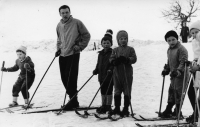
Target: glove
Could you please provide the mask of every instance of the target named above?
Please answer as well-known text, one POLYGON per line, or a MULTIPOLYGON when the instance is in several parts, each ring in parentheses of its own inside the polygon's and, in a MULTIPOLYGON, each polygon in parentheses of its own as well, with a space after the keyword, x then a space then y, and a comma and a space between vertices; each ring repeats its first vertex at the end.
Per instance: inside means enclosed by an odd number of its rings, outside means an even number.
POLYGON ((179 70, 175 70, 171 72, 170 76, 173 77, 178 77, 182 74, 181 73, 179 70))
POLYGON ((120 56, 119 59, 121 63, 128 63, 129 61, 129 59, 123 56, 120 56))
POLYGON ((192 62, 190 61, 185 61, 186 66, 190 66, 192 62))
POLYGON ((121 62, 119 58, 117 58, 110 63, 114 66, 119 66, 117 65, 121 64, 121 62))
POLYGON ((60 48, 55 54, 55 58, 56 57, 60 56, 61 52, 60 48))
POLYGON ((110 75, 112 74, 112 71, 111 70, 107 70, 107 74, 110 75))
POLYGON ((97 75, 98 73, 99 72, 95 69, 94 71, 93 69, 93 75, 97 75))
POLYGON ((169 73, 169 71, 165 70, 163 70, 161 74, 163 76, 170 74, 169 73))
POLYGON ((2 66, 1 71, 3 71, 7 72, 7 70, 4 66, 3 68, 2 66))
POLYGON ((25 63, 24 66, 25 69, 30 69, 30 65, 27 63, 25 63))

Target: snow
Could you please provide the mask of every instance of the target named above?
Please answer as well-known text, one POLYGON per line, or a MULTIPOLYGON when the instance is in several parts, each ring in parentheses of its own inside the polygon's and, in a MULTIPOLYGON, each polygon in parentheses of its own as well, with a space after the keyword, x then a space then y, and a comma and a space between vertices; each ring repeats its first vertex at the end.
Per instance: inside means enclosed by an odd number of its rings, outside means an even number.
MULTIPOLYGON (((161 72, 167 60, 167 56, 166 52, 168 47, 168 44, 164 42, 142 41, 135 40, 128 43, 135 48, 138 60, 136 64, 133 65, 134 74, 133 76, 132 99, 131 99, 133 111, 138 118, 138 114, 148 118, 158 116, 155 112, 159 110, 161 90, 163 78, 162 79, 161 72)), ((90 116, 87 118, 82 118, 77 115, 73 111, 67 112, 57 116, 53 112, 36 114, 19 114, 23 111, 19 111, 13 114, 10 114, 6 112, 0 112, 0 127, 72 127, 89 127, 91 126, 100 127, 104 126, 109 127, 131 127, 136 126, 135 123, 140 123, 145 125, 149 124, 166 123, 175 123, 175 121, 149 122, 142 122, 136 121, 131 117, 122 119, 115 122, 108 120, 99 120, 94 117, 90 116)), ((55 47, 56 43, 52 40, 43 40, 36 42, 13 42, 1 43, 0 48, 0 63, 5 60, 5 67, 9 67, 13 66, 17 57, 15 51, 18 46, 22 44, 28 47, 28 56, 30 56, 35 64, 36 77, 33 85, 30 90, 31 96, 35 90, 44 74, 54 57, 55 47)), ((65 90, 61 81, 58 62, 58 58, 56 58, 40 85, 32 101, 35 106, 43 106, 50 105, 44 109, 58 108, 62 105, 65 94, 65 90)), ((82 86, 92 74, 92 72, 95 67, 97 60, 97 51, 90 51, 87 49, 81 53, 80 59, 78 83, 78 89, 82 86)), ((12 87, 16 80, 19 72, 11 73, 5 72, 0 74, 3 78, 1 86, 0 97, 0 108, 6 107, 12 100, 12 87)), ((80 92, 78 97, 81 106, 88 106, 100 85, 99 84, 96 76, 94 76, 80 92)), ((167 103, 167 98, 169 85, 170 81, 168 75, 165 79, 164 93, 163 95, 162 112, 165 108, 167 103)), ((186 95, 182 111, 184 116, 188 116, 192 113, 192 109, 187 96, 186 95)), ((191 43, 182 44, 188 49, 189 56, 189 60, 192 60, 193 56, 191 47, 191 43)), ((99 106, 101 103, 101 97, 99 92, 92 105, 93 106, 99 106)), ((21 93, 18 100, 20 104, 24 103, 21 93)), ((41 110, 39 109, 30 109, 30 111, 35 110, 41 110)), ((95 112, 95 110, 89 110, 89 112, 95 112)), ((121 106, 123 108, 123 101, 121 106)))

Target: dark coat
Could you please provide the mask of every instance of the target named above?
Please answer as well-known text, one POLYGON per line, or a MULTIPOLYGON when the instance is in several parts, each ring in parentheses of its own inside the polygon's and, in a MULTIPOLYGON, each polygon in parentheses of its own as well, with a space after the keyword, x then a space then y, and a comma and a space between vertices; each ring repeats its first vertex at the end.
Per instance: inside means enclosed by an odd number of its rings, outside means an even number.
POLYGON ((15 65, 13 67, 7 68, 7 71, 10 72, 14 72, 19 70, 20 68, 21 71, 19 75, 20 78, 25 78, 26 74, 26 69, 24 68, 24 64, 27 63, 30 65, 30 69, 31 70, 27 71, 27 75, 31 76, 29 75, 35 75, 34 64, 29 56, 28 56, 24 59, 26 60, 20 61, 21 60, 17 59, 15 65))
MULTIPOLYGON (((104 49, 100 51, 99 52, 98 58, 95 70, 97 72, 98 76, 98 78, 99 82, 103 82, 103 81, 105 78, 107 74, 107 71, 110 70, 112 71, 113 69, 113 67, 109 61, 110 55, 111 57, 112 49, 110 48, 106 51, 106 53, 104 49)), ((111 77, 110 75, 108 78, 108 80, 110 76, 111 79, 111 77)))
POLYGON ((182 42, 187 42, 188 40, 189 33, 189 29, 186 25, 185 27, 183 27, 182 26, 180 35, 182 38, 182 42))

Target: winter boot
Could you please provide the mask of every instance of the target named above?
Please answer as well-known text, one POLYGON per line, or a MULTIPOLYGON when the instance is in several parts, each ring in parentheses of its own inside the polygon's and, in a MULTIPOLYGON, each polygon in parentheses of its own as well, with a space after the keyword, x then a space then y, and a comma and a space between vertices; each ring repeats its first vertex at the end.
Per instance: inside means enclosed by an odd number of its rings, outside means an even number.
POLYGON ((172 115, 172 111, 171 111, 174 104, 170 103, 169 102, 165 110, 165 111, 158 115, 162 118, 170 118, 172 115))
POLYGON ((73 98, 73 97, 74 96, 70 97, 70 99, 68 103, 64 106, 63 105, 63 110, 71 110, 79 107, 79 103, 77 97, 77 96, 73 98))
POLYGON ((124 117, 128 117, 130 114, 129 109, 130 101, 129 96, 125 95, 124 98, 124 107, 122 111, 123 118, 124 117))
MULTIPOLYGON (((194 112, 193 114, 186 118, 186 122, 190 123, 194 123, 194 112)), ((196 115, 195 122, 198 122, 198 113, 196 111, 196 115)))
POLYGON ((18 106, 17 99, 17 97, 13 97, 13 102, 9 104, 9 107, 13 107, 18 106))
POLYGON ((114 96, 115 106, 115 108, 110 115, 115 115, 116 114, 121 115, 120 107, 121 105, 121 96, 117 95, 118 96, 114 96))
MULTIPOLYGON (((178 118, 178 116, 180 104, 177 104, 175 109, 174 110, 172 114, 172 117, 178 118), (177 110, 176 111, 176 109, 177 109, 177 110)), ((183 117, 182 112, 180 112, 180 119, 184 118, 183 117)))
POLYGON ((105 114, 106 112, 106 105, 104 105, 100 106, 100 107, 96 109, 96 112, 100 114, 105 114))

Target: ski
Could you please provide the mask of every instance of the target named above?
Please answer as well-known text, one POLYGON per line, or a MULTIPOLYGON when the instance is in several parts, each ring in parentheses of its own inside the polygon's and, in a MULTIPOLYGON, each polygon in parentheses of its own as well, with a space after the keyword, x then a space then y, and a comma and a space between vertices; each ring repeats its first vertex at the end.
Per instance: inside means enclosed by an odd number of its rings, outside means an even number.
MULTIPOLYGON (((144 118, 144 117, 140 115, 139 114, 140 118, 132 117, 137 121, 156 121, 169 120, 176 120, 177 118, 176 117, 164 118, 159 117, 151 118, 144 118)), ((184 118, 180 119, 181 120, 184 118)))
POLYGON ((109 115, 109 117, 108 118, 112 121, 117 121, 123 118, 124 117, 122 117, 119 115, 109 115))
POLYGON ((80 109, 76 109, 75 112, 76 114, 83 118, 88 118, 88 116, 93 116, 95 114, 93 113, 88 113, 87 110, 88 110, 87 108, 84 112, 84 114, 81 114, 78 110, 80 109))
MULTIPOLYGON (((19 110, 25 109, 24 108, 24 105, 16 105, 18 106, 8 107, 0 109, 0 110, 2 113, 4 109, 5 110, 10 113, 12 113, 14 112, 10 109, 17 108, 23 108, 19 110)), ((33 103, 29 105, 31 106, 29 107, 31 107, 35 104, 33 103)))
MULTIPOLYGON (((171 124, 158 124, 154 125, 156 124, 152 125, 142 125, 138 123, 134 123, 139 127, 166 127, 177 126, 177 123, 171 124)), ((188 123, 179 123, 179 127, 182 127, 183 125, 183 127, 187 125, 191 125, 188 123)))
POLYGON ((101 120, 109 119, 109 118, 108 114, 98 114, 96 113, 93 115, 97 118, 101 120))
MULTIPOLYGON (((57 108, 55 109, 51 109, 43 110, 28 112, 23 113, 21 114, 26 114, 37 113, 41 113, 54 112, 62 110, 60 109, 62 108, 57 108)), ((97 107, 92 107, 88 109, 88 107, 77 107, 79 108, 68 110, 63 110, 63 112, 69 111, 73 111, 77 109, 78 110, 83 110, 87 109, 90 110, 99 108, 97 107)))

